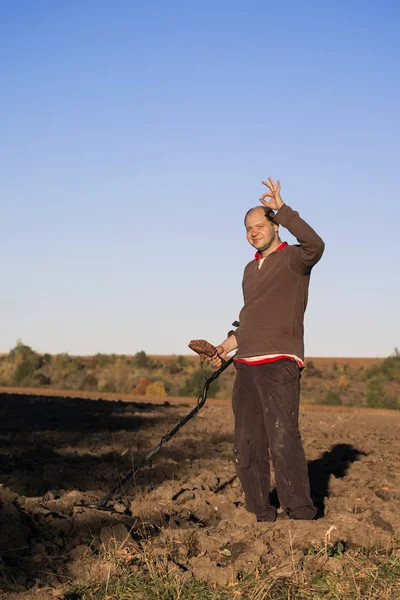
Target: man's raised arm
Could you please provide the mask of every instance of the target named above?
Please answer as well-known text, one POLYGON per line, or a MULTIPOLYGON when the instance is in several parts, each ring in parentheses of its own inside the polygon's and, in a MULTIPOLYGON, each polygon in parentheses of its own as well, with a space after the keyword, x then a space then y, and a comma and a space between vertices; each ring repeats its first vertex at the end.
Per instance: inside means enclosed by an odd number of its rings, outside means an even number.
POLYGON ((295 265, 296 271, 298 266, 301 272, 308 272, 320 259, 324 251, 325 245, 323 241, 317 233, 300 217, 298 212, 284 204, 280 210, 275 214, 274 221, 288 230, 298 241, 300 245, 298 256, 298 265, 295 265))
POLYGON ((301 274, 305 274, 309 273, 311 269, 320 259, 324 251, 325 245, 323 241, 317 233, 300 217, 298 212, 295 211, 283 202, 280 193, 280 181, 278 180, 277 184, 270 178, 262 183, 271 190, 261 196, 260 201, 266 206, 273 210, 277 211, 274 216, 274 222, 286 228, 298 241, 300 245, 297 252, 293 253, 294 259, 292 262, 292 268, 301 274), (269 197, 272 199, 267 201, 265 197, 269 197))

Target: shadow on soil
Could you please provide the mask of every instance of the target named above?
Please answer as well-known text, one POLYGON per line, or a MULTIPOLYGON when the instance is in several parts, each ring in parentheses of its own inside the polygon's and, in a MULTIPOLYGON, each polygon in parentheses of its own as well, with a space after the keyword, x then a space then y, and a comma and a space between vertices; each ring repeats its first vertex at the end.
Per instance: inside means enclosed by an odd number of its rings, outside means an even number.
MULTIPOLYGON (((336 444, 328 451, 324 452, 322 456, 315 460, 308 462, 308 473, 310 482, 311 494, 314 504, 317 509, 316 519, 324 517, 325 513, 325 499, 329 497, 329 482, 331 475, 338 479, 345 477, 351 464, 358 460, 359 456, 364 456, 367 454, 350 444, 336 444)), ((271 492, 271 503, 277 508, 281 507, 279 501, 276 488, 271 492)))
POLYGON ((359 456, 364 456, 367 454, 350 444, 337 444, 319 458, 308 463, 308 470, 312 497, 317 510, 317 518, 323 517, 325 513, 325 498, 329 498, 329 480, 332 475, 337 479, 345 477, 352 463, 358 460, 359 456))
MULTIPOLYGON (((16 493, 28 497, 37 497, 53 490, 107 491, 122 473, 129 471, 138 460, 160 441, 161 437, 173 428, 183 415, 192 409, 186 405, 171 405, 166 401, 164 405, 136 402, 122 402, 69 398, 29 396, 0 394, 0 482, 16 493)), ((230 450, 221 453, 221 443, 230 444, 231 436, 223 435, 207 435, 206 443, 199 444, 197 438, 179 441, 179 432, 173 444, 162 449, 160 453, 162 460, 157 460, 152 468, 145 467, 135 478, 135 492, 150 484, 154 487, 167 478, 177 475, 181 476, 192 460, 210 457, 210 453, 223 458, 230 450)))

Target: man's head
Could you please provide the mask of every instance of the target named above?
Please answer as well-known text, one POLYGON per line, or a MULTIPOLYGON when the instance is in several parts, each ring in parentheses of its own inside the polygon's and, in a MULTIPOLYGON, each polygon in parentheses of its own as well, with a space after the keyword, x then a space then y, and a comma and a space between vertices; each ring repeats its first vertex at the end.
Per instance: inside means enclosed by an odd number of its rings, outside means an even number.
POLYGON ((268 250, 273 251, 280 242, 278 233, 279 225, 273 222, 273 218, 274 212, 267 207, 263 207, 259 206, 251 209, 246 213, 244 221, 246 229, 246 233, 248 241, 253 246, 261 253, 268 253, 268 250))

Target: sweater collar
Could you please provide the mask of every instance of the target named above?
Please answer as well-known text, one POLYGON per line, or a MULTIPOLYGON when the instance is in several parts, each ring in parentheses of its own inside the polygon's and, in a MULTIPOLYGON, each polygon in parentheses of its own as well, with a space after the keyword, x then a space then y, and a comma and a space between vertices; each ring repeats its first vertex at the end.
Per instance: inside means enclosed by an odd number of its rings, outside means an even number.
MULTIPOLYGON (((276 249, 275 251, 277 251, 281 250, 287 246, 288 246, 288 243, 286 242, 282 242, 276 249)), ((258 260, 262 259, 263 258, 260 252, 258 250, 255 254, 255 259, 258 260)))

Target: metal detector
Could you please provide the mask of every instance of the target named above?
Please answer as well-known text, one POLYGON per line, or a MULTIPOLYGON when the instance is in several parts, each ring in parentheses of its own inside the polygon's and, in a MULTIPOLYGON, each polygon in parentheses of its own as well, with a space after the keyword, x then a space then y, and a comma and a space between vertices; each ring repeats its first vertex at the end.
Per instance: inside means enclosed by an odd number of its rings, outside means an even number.
POLYGON ((159 443, 140 460, 137 465, 119 479, 118 483, 105 495, 97 503, 89 503, 75 504, 74 507, 79 508, 87 508, 111 512, 116 512, 114 508, 106 506, 107 504, 122 487, 126 483, 133 478, 136 474, 153 456, 159 452, 163 445, 167 443, 189 420, 197 414, 204 405, 206 401, 208 391, 210 384, 214 381, 232 364, 234 357, 225 360, 220 357, 221 365, 205 382, 203 388, 202 393, 198 398, 198 404, 193 408, 189 414, 182 418, 176 426, 162 437, 159 443))

